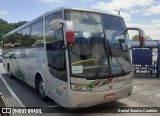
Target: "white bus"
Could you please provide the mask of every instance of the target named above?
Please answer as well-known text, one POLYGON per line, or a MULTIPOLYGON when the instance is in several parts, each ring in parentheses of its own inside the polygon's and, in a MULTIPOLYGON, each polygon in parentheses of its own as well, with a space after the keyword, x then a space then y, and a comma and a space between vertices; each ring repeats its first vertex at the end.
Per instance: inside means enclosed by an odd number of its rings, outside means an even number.
POLYGON ((5 35, 3 41, 3 67, 7 70, 10 77, 14 76, 20 79, 36 89, 39 93, 41 98, 45 100, 48 97, 52 98, 57 103, 64 107, 69 107, 78 108, 91 106, 117 100, 131 95, 133 86, 133 72, 131 51, 130 38, 129 40, 128 30, 134 30, 139 32, 140 40, 140 46, 144 47, 144 31, 138 28, 126 28, 123 18, 119 16, 90 10, 67 8, 61 8, 46 13, 30 22, 29 22, 5 35))

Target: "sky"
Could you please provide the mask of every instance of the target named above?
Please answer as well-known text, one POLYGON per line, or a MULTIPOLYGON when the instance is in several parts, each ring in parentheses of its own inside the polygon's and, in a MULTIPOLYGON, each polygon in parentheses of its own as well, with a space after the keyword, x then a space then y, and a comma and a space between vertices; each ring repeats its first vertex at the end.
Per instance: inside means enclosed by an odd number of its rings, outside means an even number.
POLYGON ((127 27, 137 27, 142 28, 145 32, 145 34, 154 40, 160 40, 160 0, 0 0, 0 18, 5 20, 10 23, 15 23, 21 21, 30 21, 48 11, 56 9, 60 7, 82 8, 87 9, 91 9, 96 11, 98 10, 107 12, 115 14, 119 14, 118 13, 115 9, 120 10, 118 9, 123 9, 120 13, 120 14, 124 19, 127 27))

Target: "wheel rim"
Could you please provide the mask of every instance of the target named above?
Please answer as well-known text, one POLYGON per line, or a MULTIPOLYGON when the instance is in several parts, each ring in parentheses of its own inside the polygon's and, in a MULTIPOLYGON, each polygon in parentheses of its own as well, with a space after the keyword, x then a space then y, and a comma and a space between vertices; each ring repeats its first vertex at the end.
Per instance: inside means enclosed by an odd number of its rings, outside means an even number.
POLYGON ((42 97, 46 96, 45 95, 45 89, 44 85, 45 85, 42 79, 39 83, 39 92, 42 97))

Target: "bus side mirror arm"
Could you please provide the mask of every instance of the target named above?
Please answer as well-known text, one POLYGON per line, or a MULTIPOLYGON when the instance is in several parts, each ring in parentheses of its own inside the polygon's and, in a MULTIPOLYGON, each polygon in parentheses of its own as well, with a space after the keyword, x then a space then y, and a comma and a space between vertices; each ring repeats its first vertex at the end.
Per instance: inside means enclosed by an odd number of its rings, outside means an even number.
POLYGON ((139 28, 134 28, 130 27, 132 28, 126 28, 125 32, 123 33, 125 33, 129 30, 137 30, 139 33, 139 38, 140 46, 141 48, 145 46, 145 34, 143 30, 139 28))

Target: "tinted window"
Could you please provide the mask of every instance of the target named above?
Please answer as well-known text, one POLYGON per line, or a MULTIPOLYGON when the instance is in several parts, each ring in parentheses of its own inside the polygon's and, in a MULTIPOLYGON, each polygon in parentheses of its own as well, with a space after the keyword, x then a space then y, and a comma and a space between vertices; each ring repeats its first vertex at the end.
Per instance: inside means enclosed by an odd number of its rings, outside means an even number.
POLYGON ((131 72, 132 70, 131 57, 129 49, 127 52, 122 51, 121 45, 119 40, 117 39, 116 38, 116 37, 122 35, 123 33, 124 37, 124 43, 127 48, 130 48, 130 42, 129 37, 127 33, 124 34, 124 32, 126 28, 125 24, 122 18, 120 17, 108 15, 102 15, 102 19, 104 26, 105 33, 106 37, 109 41, 110 48, 112 55, 111 65, 117 67, 123 67, 121 68, 117 68, 117 70, 113 71, 112 70, 112 74, 117 74, 121 71, 122 73, 123 69, 122 71, 123 68, 126 72, 131 72))
POLYGON ((10 48, 14 48, 14 42, 15 38, 14 34, 13 34, 9 36, 10 40, 10 48))
POLYGON ((125 25, 123 19, 119 17, 115 16, 106 15, 102 15, 102 17, 104 24, 105 29, 110 30, 115 30, 124 31, 125 29, 125 25))
MULTIPOLYGON (((46 42, 53 42, 59 39, 59 37, 57 37, 57 34, 60 28, 61 30, 62 26, 62 25, 57 23, 57 20, 61 19, 62 15, 59 11, 58 13, 55 13, 46 17, 46 42)), ((62 41, 62 39, 64 38, 60 37, 62 41)))
POLYGON ((22 30, 22 35, 21 38, 22 36, 21 40, 21 44, 20 42, 22 48, 23 47, 29 47, 30 45, 30 27, 28 27, 22 30))
POLYGON ((66 11, 66 20, 70 20, 74 23, 75 35, 75 45, 70 49, 69 50, 71 70, 71 76, 76 77, 82 77, 86 78, 93 77, 97 77, 102 76, 109 75, 109 68, 107 59, 107 55, 105 51, 104 42, 104 34, 102 25, 100 17, 100 15, 96 13, 87 12, 77 11, 66 11), (101 66, 101 70, 100 68, 101 66))
POLYGON ((63 32, 62 25, 57 22, 57 20, 61 19, 63 13, 59 12, 46 17, 46 33, 46 46, 47 50, 48 66, 49 70, 51 74, 52 75, 57 78, 64 81, 67 81, 66 67, 65 52, 63 48, 61 47, 64 45, 63 36, 63 32))
POLYGON ((31 43, 30 43, 32 47, 43 47, 44 46, 43 35, 43 20, 41 20, 36 23, 32 25, 31 30, 31 43))
POLYGON ((14 36, 15 36, 14 44, 15 48, 20 47, 20 44, 22 36, 21 31, 17 31, 19 32, 16 32, 14 36))

